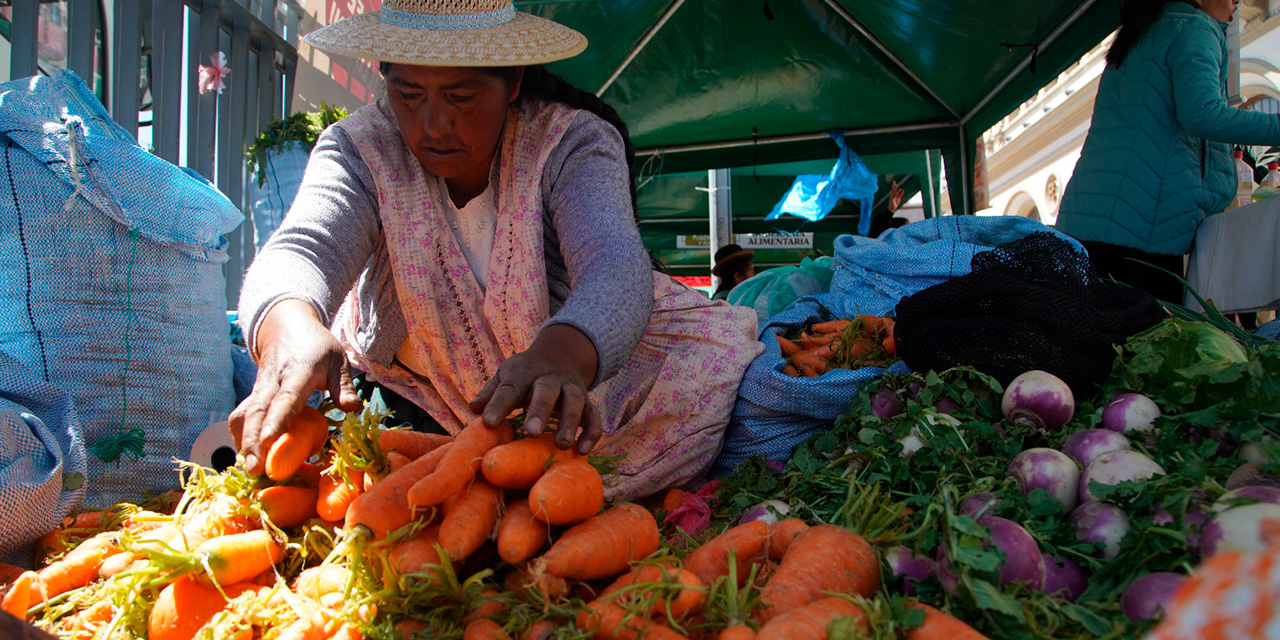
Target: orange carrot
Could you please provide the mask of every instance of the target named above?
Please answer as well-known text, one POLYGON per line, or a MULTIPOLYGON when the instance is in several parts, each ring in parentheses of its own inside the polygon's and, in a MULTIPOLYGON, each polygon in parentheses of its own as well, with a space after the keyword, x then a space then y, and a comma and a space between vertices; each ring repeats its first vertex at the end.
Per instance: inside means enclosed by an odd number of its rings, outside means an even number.
POLYGON ((749 573, 751 564, 763 561, 767 556, 769 541, 769 526, 761 520, 754 520, 749 522, 737 525, 714 537, 688 554, 684 563, 684 568, 693 572, 706 584, 712 585, 719 577, 729 575, 729 563, 728 554, 732 551, 735 557, 736 574, 740 582, 744 582, 749 573))
POLYGON ((882 339, 882 346, 887 356, 896 356, 896 343, 893 331, 894 324, 889 324, 887 330, 887 336, 882 339))
POLYGON ((388 472, 392 473, 412 461, 412 458, 397 451, 393 451, 386 454, 386 460, 388 472))
POLYGON ((360 631, 359 627, 349 622, 345 622, 326 640, 364 640, 364 634, 360 631))
POLYGON ((631 613, 617 604, 602 600, 594 600, 578 611, 576 621, 579 628, 589 633, 592 637, 605 640, 688 640, 685 636, 674 631, 651 618, 631 613))
POLYGON ((35 571, 23 571, 9 586, 5 593, 0 607, 6 612, 20 619, 26 620, 28 609, 31 603, 31 594, 33 585, 40 579, 35 571))
POLYGON ((283 485, 265 487, 257 492, 257 497, 267 518, 278 527, 282 529, 294 528, 317 516, 317 501, 318 489, 283 485))
POLYGON ((510 607, 502 598, 500 592, 491 588, 481 589, 475 597, 470 609, 461 621, 463 625, 467 625, 476 620, 481 619, 497 620, 508 613, 510 607))
POLYGON ((850 530, 832 524, 820 524, 811 527, 798 535, 792 542, 774 574, 761 590, 761 603, 768 606, 756 611, 757 618, 765 622, 782 613, 805 606, 821 597, 822 592, 829 592, 870 597, 880 588, 880 567, 875 551, 865 539, 850 530))
MULTIPOLYGON (((168 584, 160 593, 151 611, 148 622, 148 640, 190 640, 205 624, 226 607, 227 601, 217 589, 199 583, 192 576, 183 576, 168 584)), ((233 598, 243 591, 257 589, 256 585, 246 583, 226 586, 227 596, 233 598)))
POLYGON ((692 612, 700 611, 706 597, 706 585, 694 572, 664 563, 637 567, 619 577, 601 593, 601 599, 622 591, 623 600, 617 602, 641 600, 651 602, 650 615, 679 619, 692 612))
POLYGON ((677 488, 672 488, 664 496, 662 504, 662 509, 669 513, 683 504, 683 498, 685 494, 684 490, 677 488))
POLYGON ((443 562, 437 548, 440 527, 435 524, 424 529, 415 536, 397 543, 390 551, 389 557, 399 574, 422 573, 437 577, 439 576, 438 566, 443 562))
POLYGON ((512 434, 511 427, 505 420, 496 427, 490 428, 477 416, 456 436, 454 441, 438 449, 446 452, 433 472, 422 478, 409 489, 407 496, 409 505, 420 507, 436 505, 458 492, 472 480, 480 467, 482 459, 486 452, 498 445, 510 441, 512 434))
POLYGON ((334 564, 309 567, 300 572, 294 582, 293 591, 316 601, 327 594, 344 592, 352 579, 352 572, 344 566, 334 564))
POLYGON ((511 502, 499 522, 497 530, 497 541, 498 553, 503 560, 514 565, 533 557, 543 549, 549 538, 549 529, 546 524, 534 518, 528 500, 520 499, 511 502))
POLYGON ((304 462, 299 468, 297 472, 287 479, 284 483, 293 486, 298 486, 310 488, 318 488, 323 469, 320 465, 308 462, 304 462))
POLYGON ((358 495, 364 492, 364 471, 351 470, 349 474, 351 483, 349 484, 340 477, 327 473, 320 476, 317 492, 316 513, 323 519, 329 521, 338 521, 344 519, 348 508, 358 495))
POLYGON ((803 350, 802 346, 794 341, 786 338, 779 334, 774 334, 780 346, 782 357, 789 357, 803 350))
POLYGON ((194 549, 193 554, 201 559, 203 565, 208 569, 208 573, 200 575, 199 579, 204 582, 215 581, 220 585, 227 585, 247 581, 270 568, 281 559, 284 549, 267 530, 256 530, 243 533, 221 536, 207 540, 194 549))
POLYGON ((95 637, 102 626, 110 622, 115 614, 115 610, 110 599, 101 599, 88 607, 81 610, 69 618, 64 620, 63 625, 59 630, 62 635, 70 640, 90 640, 95 637))
POLYGON ((0 562, 0 584, 13 582, 15 580, 22 574, 27 571, 27 569, 6 563, 0 562))
POLYGON ((772 560, 778 560, 782 558, 796 536, 810 527, 804 522, 796 518, 788 518, 769 524, 768 558, 772 560))
POLYGON ((290 423, 287 431, 272 442, 265 458, 265 472, 268 477, 276 481, 283 481, 296 473, 309 458, 319 451, 328 435, 329 424, 327 418, 315 408, 305 405, 290 423))
POLYGON ((429 632, 433 634, 441 632, 438 628, 422 620, 408 618, 404 618, 393 624, 394 632, 403 638, 429 637, 426 635, 418 636, 423 632, 429 632))
POLYGON ((494 621, 486 618, 482 618, 473 621, 465 625, 463 636, 463 640, 510 640, 510 636, 505 632, 501 625, 494 621))
POLYGON ((86 540, 61 559, 38 570, 39 580, 33 585, 30 605, 42 603, 47 599, 86 585, 94 579, 103 561, 108 557, 121 552, 116 540, 116 532, 110 531, 100 533, 86 540))
POLYGON ((546 553, 537 560, 537 571, 571 579, 590 580, 614 576, 622 572, 631 564, 655 552, 659 548, 660 534, 655 518, 648 510, 634 503, 621 503, 565 531, 546 553))
POLYGON ((811 326, 811 331, 818 334, 832 334, 839 333, 843 331, 852 324, 852 320, 846 318, 844 319, 838 319, 824 322, 816 323, 811 326))
POLYGON ((388 454, 394 452, 401 454, 412 460, 417 458, 453 440, 453 436, 442 434, 420 432, 409 429, 386 429, 378 431, 377 440, 383 451, 388 454))
POLYGON ((442 548, 447 551, 454 561, 464 560, 482 546, 492 535, 497 524, 502 503, 502 489, 495 487, 482 479, 476 479, 467 487, 463 488, 461 492, 449 497, 443 505, 443 518, 440 529, 439 540, 442 548))
POLYGON ((828 346, 805 350, 792 356, 790 364, 795 367, 800 375, 806 377, 817 377, 827 372, 830 368, 828 360, 833 353, 828 346))
POLYGON ((742 624, 727 627, 723 629, 717 637, 717 640, 755 640, 757 637, 757 632, 750 626, 742 624))
POLYGON ((832 596, 823 598, 806 605, 775 616, 763 625, 756 636, 757 640, 826 640, 828 623, 840 617, 854 618, 858 627, 864 631, 870 629, 865 613, 861 608, 845 598, 832 596))
POLYGON ((481 471, 487 480, 496 486, 515 489, 530 489, 553 462, 583 457, 572 448, 567 450, 561 449, 556 445, 554 433, 545 433, 538 436, 519 439, 494 447, 484 454, 481 466, 481 471))
POLYGON ((925 618, 921 625, 908 631, 905 636, 905 640, 931 640, 936 639, 959 640, 987 640, 987 637, 956 617, 923 603, 917 603, 913 606, 925 609, 925 618))
POLYGON ((549 620, 539 620, 531 623, 519 637, 519 640, 550 640, 559 629, 561 627, 556 622, 549 620))
POLYGON ((530 561, 518 565, 503 577, 503 588, 507 591, 513 592, 533 602, 540 603, 546 606, 552 601, 556 601, 568 596, 570 592, 570 586, 564 578, 544 573, 537 575, 530 561))
POLYGON ((577 458, 554 463, 530 489, 528 499, 533 515, 541 521, 554 525, 569 525, 581 522, 598 513, 604 502, 603 480, 594 467, 583 458, 577 458))
POLYGON ((347 510, 345 526, 348 531, 363 526, 375 540, 382 540, 387 534, 412 522, 416 516, 408 502, 407 495, 414 484, 435 470, 443 457, 455 445, 451 443, 434 450, 384 478, 354 499, 347 510))

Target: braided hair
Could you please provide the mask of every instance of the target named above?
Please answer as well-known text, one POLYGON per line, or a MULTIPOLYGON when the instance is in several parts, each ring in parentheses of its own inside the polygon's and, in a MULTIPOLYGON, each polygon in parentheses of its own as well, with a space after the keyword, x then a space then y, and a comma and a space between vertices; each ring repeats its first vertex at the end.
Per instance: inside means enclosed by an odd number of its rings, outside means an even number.
POLYGON ((1121 8, 1121 25, 1113 42, 1106 56, 1107 63, 1115 68, 1121 66, 1129 53, 1149 27, 1158 19, 1165 5, 1178 2, 1198 7, 1199 3, 1194 0, 1127 0, 1121 8))

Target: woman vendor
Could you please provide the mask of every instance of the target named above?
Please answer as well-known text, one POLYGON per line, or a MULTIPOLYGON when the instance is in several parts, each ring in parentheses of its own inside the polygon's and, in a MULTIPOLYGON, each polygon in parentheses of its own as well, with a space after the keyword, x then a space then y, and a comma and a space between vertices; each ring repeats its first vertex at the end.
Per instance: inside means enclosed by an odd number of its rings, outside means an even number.
POLYGON ((582 52, 585 37, 555 22, 515 10, 511 0, 384 0, 381 11, 358 15, 313 32, 304 39, 321 51, 380 61, 386 94, 328 129, 317 143, 291 211, 246 274, 239 311, 259 371, 253 392, 231 415, 231 426, 251 472, 262 469, 261 443, 277 436, 314 390, 326 390, 341 410, 356 411, 362 406, 351 382, 352 366, 421 407, 452 433, 479 414, 490 427, 522 408, 528 433, 540 433, 555 411, 557 444, 597 455, 621 457, 618 479, 606 492, 611 499, 629 499, 697 481, 718 453, 741 375, 760 350, 753 311, 717 302, 653 269, 636 225, 631 148, 625 126, 611 108, 540 66, 582 52))

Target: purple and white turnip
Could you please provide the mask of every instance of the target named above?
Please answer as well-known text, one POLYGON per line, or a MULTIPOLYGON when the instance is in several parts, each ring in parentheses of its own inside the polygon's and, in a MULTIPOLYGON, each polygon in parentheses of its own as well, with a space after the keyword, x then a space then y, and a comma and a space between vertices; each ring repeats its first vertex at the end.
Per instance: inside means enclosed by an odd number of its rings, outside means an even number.
POLYGON ((1079 497, 1081 502, 1089 502, 1097 499, 1089 489, 1090 483, 1094 481, 1106 485, 1114 485, 1127 481, 1138 481, 1150 479, 1156 475, 1162 475, 1166 473, 1160 465, 1144 454, 1137 451, 1127 450, 1119 450, 1100 455, 1087 466, 1080 479, 1079 497))
POLYGON ((1253 551, 1265 551, 1274 544, 1273 540, 1280 539, 1280 505, 1267 503, 1257 503, 1229 508, 1213 516, 1203 528, 1201 543, 1202 556, 1207 557, 1219 552, 1230 550, 1253 551))
POLYGON ((1104 429, 1087 429, 1072 433, 1063 440, 1060 449, 1063 453, 1079 462, 1082 467, 1086 467, 1100 455, 1114 451, 1131 449, 1131 444, 1128 438, 1115 431, 1104 429))
POLYGON ((1080 469, 1072 458, 1058 450, 1047 448, 1032 448, 1022 452, 1013 458, 1007 473, 1018 485, 1024 496, 1036 489, 1044 489, 1062 504, 1061 510, 1063 514, 1070 512, 1078 503, 1078 496, 1080 481, 1080 469))
POLYGON ((1120 597, 1119 601, 1122 611, 1135 623, 1162 618, 1166 605, 1176 590, 1186 579, 1186 575, 1169 572, 1153 572, 1138 577, 1125 588, 1120 597))
POLYGON ((1015 423, 1023 423, 1036 428, 1049 429, 1057 429, 1068 423, 1074 414, 1075 408, 1074 397, 1070 388, 1064 381, 1050 373, 1039 370, 1032 370, 1015 377, 1006 388, 1002 398, 1002 412, 1007 421, 1015 423))
POLYGON ((1155 402, 1143 394, 1130 392, 1121 394, 1112 399, 1104 408, 1101 415, 1101 424, 1103 428, 1120 433, 1131 431, 1148 432, 1153 431, 1155 420, 1161 416, 1161 410, 1155 402))
POLYGON ((1094 501, 1082 504, 1073 510, 1068 519, 1075 531, 1076 538, 1082 541, 1100 543, 1104 545, 1101 556, 1108 559, 1116 557, 1119 552, 1119 543, 1130 530, 1130 524, 1127 516, 1121 508, 1108 502, 1094 501))
POLYGON ((1088 575, 1083 569, 1069 559, 1058 556, 1052 556, 1047 553, 1043 555, 1046 572, 1043 590, 1046 594, 1068 601, 1075 601, 1084 591, 1088 584, 1088 575))

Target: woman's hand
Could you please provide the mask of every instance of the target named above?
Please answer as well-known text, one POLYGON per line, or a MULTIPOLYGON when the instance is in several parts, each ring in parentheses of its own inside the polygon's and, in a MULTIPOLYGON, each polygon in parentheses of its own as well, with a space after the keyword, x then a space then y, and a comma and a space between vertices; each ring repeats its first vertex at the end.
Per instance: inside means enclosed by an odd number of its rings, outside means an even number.
POLYGON ((362 404, 355 391, 342 347, 309 304, 298 300, 283 300, 274 305, 263 320, 256 336, 259 368, 252 393, 230 414, 229 426, 239 449, 244 455, 246 471, 260 473, 265 454, 264 447, 284 432, 291 420, 306 403, 312 392, 318 389, 327 390, 339 408, 345 411, 358 411, 362 404))
POLYGON ((577 451, 585 456, 602 436, 602 424, 597 410, 589 401, 587 390, 596 373, 598 356, 590 338, 570 325, 551 325, 540 333, 528 350, 514 355, 503 362, 498 371, 471 403, 471 410, 481 415, 485 425, 494 426, 518 408, 525 408, 525 428, 531 434, 542 433, 553 409, 560 414, 555 443, 562 449, 570 448, 577 434, 577 451))

